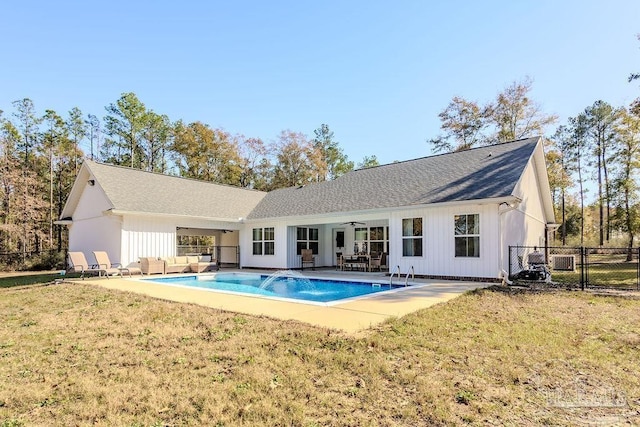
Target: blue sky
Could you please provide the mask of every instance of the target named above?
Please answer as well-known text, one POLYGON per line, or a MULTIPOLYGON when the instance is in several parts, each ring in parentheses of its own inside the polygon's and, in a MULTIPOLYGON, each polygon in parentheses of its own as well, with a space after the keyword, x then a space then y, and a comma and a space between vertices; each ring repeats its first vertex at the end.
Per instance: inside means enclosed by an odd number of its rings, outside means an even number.
POLYGON ((557 114, 563 122, 600 98, 618 107, 640 96, 640 84, 626 82, 630 72, 640 72, 640 2, 636 0, 476 1, 437 2, 419 1, 201 1, 49 1, 9 0, 3 4, 0 20, 3 60, 0 69, 0 110, 12 111, 11 101, 31 97, 40 113, 51 108, 64 116, 73 106, 102 118, 107 105, 117 100, 122 92, 134 92, 149 108, 174 120, 201 121, 231 132, 273 141, 284 128, 310 135, 324 122, 329 125, 346 154, 357 163, 366 155, 376 155, 382 164, 431 154, 426 140, 439 134, 438 114, 455 95, 485 103, 507 85, 528 75, 534 80, 532 96, 546 112, 557 114))

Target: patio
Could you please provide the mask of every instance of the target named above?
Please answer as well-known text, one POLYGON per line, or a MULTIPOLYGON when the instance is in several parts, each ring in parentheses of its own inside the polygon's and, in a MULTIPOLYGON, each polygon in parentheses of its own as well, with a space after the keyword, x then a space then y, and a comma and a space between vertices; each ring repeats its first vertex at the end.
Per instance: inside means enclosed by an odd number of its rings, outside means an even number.
MULTIPOLYGON (((84 282, 112 289, 142 294, 157 298, 184 303, 196 304, 222 310, 258 316, 266 316, 283 320, 295 320, 321 327, 339 329, 349 333, 355 333, 382 323, 388 319, 403 316, 410 313, 454 298, 467 291, 487 286, 488 283, 443 281, 420 279, 411 280, 412 285, 398 292, 375 294, 363 298, 329 306, 321 306, 302 303, 268 299, 255 296, 238 295, 198 289, 177 288, 143 280, 139 278, 129 279, 114 278, 107 280, 103 278, 87 278, 84 282)), ((388 281, 388 277, 383 273, 369 273, 328 270, 305 271, 304 276, 316 278, 388 281)), ((272 271, 225 269, 225 272, 242 271, 268 274, 272 271)), ((405 279, 397 280, 393 283, 403 283, 405 279)))

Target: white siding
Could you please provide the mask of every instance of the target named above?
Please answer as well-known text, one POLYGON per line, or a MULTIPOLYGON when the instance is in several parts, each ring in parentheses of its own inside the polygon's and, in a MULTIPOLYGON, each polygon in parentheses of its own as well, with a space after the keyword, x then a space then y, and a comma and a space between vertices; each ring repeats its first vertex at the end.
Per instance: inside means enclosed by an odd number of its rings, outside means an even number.
POLYGON ((120 218, 115 216, 106 216, 102 213, 112 207, 99 187, 86 185, 81 195, 73 215, 73 222, 69 228, 69 251, 80 251, 84 253, 89 264, 95 263, 92 251, 107 251, 112 262, 121 262, 120 243, 120 231, 121 227, 120 218))
POLYGON ((502 263, 504 271, 508 271, 508 247, 511 245, 542 246, 544 242, 546 230, 546 222, 541 192, 538 185, 538 181, 532 159, 525 169, 520 180, 516 186, 513 194, 522 199, 522 201, 516 208, 505 213, 501 219, 503 232, 502 240, 504 259, 502 263))
POLYGON ((122 247, 123 259, 127 264, 137 262, 140 257, 156 257, 171 256, 175 255, 176 245, 176 227, 175 222, 164 219, 150 217, 132 216, 125 216, 123 221, 122 240, 122 247))
POLYGON ((390 222, 390 243, 389 264, 390 270, 399 265, 402 275, 406 274, 413 265, 416 274, 444 276, 476 277, 497 278, 499 274, 499 249, 497 209, 495 204, 475 205, 470 204, 444 207, 436 207, 407 210, 393 213, 390 222), (459 214, 478 214, 480 222, 480 258, 467 258, 455 257, 454 217, 459 214), (419 257, 402 257, 402 220, 406 218, 423 218, 423 255, 419 257))
POLYGON ((244 230, 240 232, 240 259, 241 267, 287 269, 287 228, 284 222, 279 222, 266 222, 246 224, 244 230), (275 236, 274 249, 275 255, 253 255, 253 228, 266 228, 273 227, 275 236))
MULTIPOLYGON (((153 216, 142 216, 124 215, 122 231, 122 259, 127 263, 136 263, 140 257, 151 256, 155 257, 172 256, 176 255, 177 233, 177 227, 211 230, 226 230, 237 229, 240 225, 221 222, 216 222, 199 219, 185 219, 165 218, 153 216)), ((237 246, 237 233, 225 233, 218 232, 213 234, 221 240, 216 242, 217 245, 224 245, 237 246)), ((225 259, 221 262, 235 262, 235 257, 225 259)))
MULTIPOLYGON (((362 219, 368 227, 389 225, 389 254, 388 265, 392 268, 399 265, 403 276, 413 266, 416 274, 446 276, 498 278, 500 273, 500 245, 498 225, 499 221, 497 204, 484 204, 454 205, 443 207, 429 207, 403 210, 385 214, 389 215, 389 219, 362 219), (480 222, 480 258, 455 258, 454 217, 458 214, 478 214, 480 222), (402 218, 423 217, 423 255, 419 257, 402 257, 402 218)), ((243 267, 284 269, 301 267, 299 257, 296 253, 296 226, 318 227, 320 236, 320 250, 315 262, 319 266, 331 266, 333 262, 333 254, 332 229, 337 228, 345 228, 345 252, 349 253, 354 241, 354 227, 336 222, 323 224, 301 223, 293 225, 280 220, 279 222, 257 222, 246 225, 246 229, 241 234, 241 258, 243 267), (252 228, 275 227, 275 256, 252 256, 252 228)), ((350 220, 358 220, 357 217, 350 216, 350 220)))

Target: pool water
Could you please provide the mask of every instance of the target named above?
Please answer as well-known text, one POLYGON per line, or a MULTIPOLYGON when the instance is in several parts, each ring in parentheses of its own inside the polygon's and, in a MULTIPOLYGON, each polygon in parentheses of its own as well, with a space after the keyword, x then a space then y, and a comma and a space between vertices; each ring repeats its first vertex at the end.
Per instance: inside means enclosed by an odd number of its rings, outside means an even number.
POLYGON ((287 298, 306 301, 326 303, 389 290, 390 286, 385 284, 336 280, 317 279, 294 276, 271 276, 247 273, 217 273, 213 275, 188 276, 155 278, 146 280, 158 283, 207 289, 281 298, 287 298))

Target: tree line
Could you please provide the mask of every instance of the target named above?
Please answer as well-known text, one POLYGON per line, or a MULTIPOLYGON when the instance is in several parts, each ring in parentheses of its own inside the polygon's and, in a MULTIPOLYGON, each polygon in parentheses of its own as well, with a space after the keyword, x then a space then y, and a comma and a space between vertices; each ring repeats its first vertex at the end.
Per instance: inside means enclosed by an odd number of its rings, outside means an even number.
MULTIPOLYGON (((640 97, 627 106, 613 106, 602 100, 598 100, 557 127, 546 139, 545 153, 554 206, 559 224, 557 236, 561 244, 602 246, 623 244, 630 249, 634 246, 636 237, 640 231, 640 188, 638 184, 640 169, 640 97), (596 193, 590 198, 589 191, 596 193)), ((436 152, 453 152, 491 143, 511 141, 530 136, 544 135, 558 120, 557 116, 545 113, 530 96, 533 80, 526 78, 509 85, 492 100, 483 104, 456 96, 439 115, 442 134, 427 141, 436 152)), ((640 74, 631 74, 629 82, 640 79, 640 74)))
MULTIPOLYGON (((101 120, 94 114, 84 115, 79 108, 73 108, 64 116, 51 109, 39 112, 30 98, 13 101, 11 113, 0 113, 0 253, 18 253, 25 254, 50 249, 60 252, 66 247, 67 239, 63 226, 54 224, 61 214, 82 161, 87 158, 111 164, 263 191, 334 179, 355 168, 354 162, 349 160, 327 124, 323 124, 313 131, 313 137, 285 129, 269 144, 260 138, 233 134, 199 121, 187 123, 182 120, 172 121, 167 115, 158 113, 149 108, 133 93, 123 93, 116 101, 105 107, 106 114, 101 120)), ((377 158, 373 155, 364 157, 358 168, 378 165, 377 158)))
MULTIPOLYGON (((53 110, 38 111, 30 98, 13 101, 11 114, 0 113, 0 253, 27 253, 50 249, 61 252, 67 244, 64 228, 53 223, 61 213, 81 164, 85 158, 127 167, 264 191, 334 179, 357 167, 344 153, 328 125, 323 124, 309 137, 301 132, 283 130, 270 144, 259 138, 232 134, 199 121, 187 123, 150 110, 134 93, 123 93, 116 101, 105 107, 106 115, 101 119, 92 114, 84 115, 79 108, 73 108, 63 117, 53 110)), ((640 97, 628 106, 617 106, 598 100, 560 125, 546 139, 546 157, 556 217, 560 220, 558 236, 562 244, 603 246, 623 240, 630 249, 640 229, 640 188, 638 184, 640 165, 640 97), (591 199, 587 195, 593 186, 597 194, 591 199)), ((434 152, 452 152, 489 144, 548 134, 550 127, 558 122, 557 116, 547 113, 530 97, 533 81, 526 78, 508 85, 490 101, 481 103, 456 96, 439 114, 441 134, 427 140, 434 152)), ((358 168, 378 165, 376 155, 363 156, 358 168)), ((640 79, 640 73, 630 74, 629 83, 640 79)))

